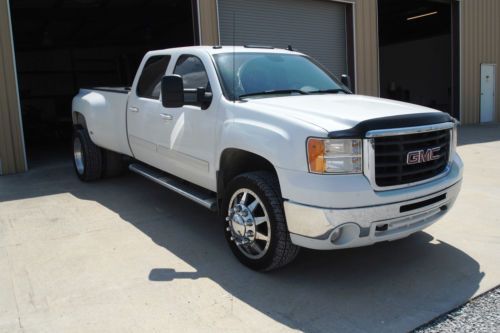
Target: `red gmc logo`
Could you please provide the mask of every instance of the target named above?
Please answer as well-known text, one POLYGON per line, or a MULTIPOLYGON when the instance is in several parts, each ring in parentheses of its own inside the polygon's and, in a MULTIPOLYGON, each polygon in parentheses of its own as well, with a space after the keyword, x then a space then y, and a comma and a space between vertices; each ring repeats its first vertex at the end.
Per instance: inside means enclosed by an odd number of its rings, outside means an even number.
POLYGON ((442 156, 438 154, 441 148, 439 147, 435 147, 437 148, 432 148, 425 150, 421 150, 409 152, 407 155, 407 159, 406 164, 410 165, 428 162, 430 161, 439 159, 442 156))

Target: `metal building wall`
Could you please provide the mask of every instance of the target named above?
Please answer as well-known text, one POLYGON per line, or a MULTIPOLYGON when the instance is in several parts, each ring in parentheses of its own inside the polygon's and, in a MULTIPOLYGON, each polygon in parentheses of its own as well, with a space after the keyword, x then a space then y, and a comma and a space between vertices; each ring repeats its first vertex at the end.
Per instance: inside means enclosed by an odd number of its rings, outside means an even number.
POLYGON ((25 171, 27 167, 24 147, 24 143, 19 108, 19 99, 17 87, 17 82, 13 49, 8 0, 0 0, 0 175, 18 172, 25 171))
MULTIPOLYGON (((355 49, 356 85, 357 93, 366 95, 379 96, 379 68, 378 45, 377 3, 377 0, 353 0, 351 1, 340 1, 338 2, 354 3, 355 10, 354 19, 355 49)), ((199 9, 201 36, 201 42, 205 45, 213 45, 219 43, 217 9, 217 0, 199 0, 199 9)))
POLYGON ((355 0, 355 47, 356 79, 357 89, 356 93, 365 95, 380 96, 379 87, 380 80, 379 75, 378 18, 378 11, 377 0, 355 0))
POLYGON ((460 0, 461 30, 461 121, 465 124, 480 123, 480 67, 481 63, 490 63, 497 64, 496 83, 496 120, 500 122, 500 11, 500 0, 460 0))

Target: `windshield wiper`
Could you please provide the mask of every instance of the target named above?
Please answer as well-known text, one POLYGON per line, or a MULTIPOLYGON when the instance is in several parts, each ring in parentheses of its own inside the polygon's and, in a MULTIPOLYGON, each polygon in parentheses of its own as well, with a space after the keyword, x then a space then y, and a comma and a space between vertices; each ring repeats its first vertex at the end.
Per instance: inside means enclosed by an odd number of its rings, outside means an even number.
POLYGON ((302 95, 304 95, 308 94, 308 92, 296 89, 288 89, 286 90, 272 90, 259 92, 244 94, 239 96, 239 98, 249 97, 253 96, 264 95, 283 94, 287 94, 298 93, 302 95))
POLYGON ((322 90, 310 91, 307 93, 312 94, 332 94, 330 93, 335 94, 341 92, 348 93, 346 94, 351 93, 344 89, 338 88, 336 89, 328 89, 322 90))

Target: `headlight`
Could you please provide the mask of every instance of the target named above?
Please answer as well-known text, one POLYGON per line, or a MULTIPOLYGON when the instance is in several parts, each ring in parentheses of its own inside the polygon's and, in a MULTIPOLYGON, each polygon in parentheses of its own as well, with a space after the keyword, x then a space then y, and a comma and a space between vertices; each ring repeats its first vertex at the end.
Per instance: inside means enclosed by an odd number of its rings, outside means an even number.
POLYGON ((313 173, 324 174, 347 174, 362 173, 362 167, 363 163, 362 158, 362 141, 359 139, 327 139, 309 138, 307 142, 307 152, 309 168, 309 171, 313 173))

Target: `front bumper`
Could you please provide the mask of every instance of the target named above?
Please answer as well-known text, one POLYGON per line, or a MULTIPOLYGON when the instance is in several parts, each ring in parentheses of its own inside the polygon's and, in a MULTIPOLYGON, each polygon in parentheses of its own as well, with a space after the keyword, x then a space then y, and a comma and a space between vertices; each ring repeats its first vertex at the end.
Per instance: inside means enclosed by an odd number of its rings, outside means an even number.
POLYGON ((330 208, 321 208, 297 203, 290 201, 285 201, 284 206, 287 223, 292 242, 297 245, 311 249, 326 250, 365 246, 384 241, 394 240, 406 237, 431 225, 444 215, 453 206, 461 187, 461 179, 451 186, 430 194, 409 200, 374 206, 342 209, 330 208), (338 228, 342 230, 339 237, 333 243, 331 239, 338 228))

